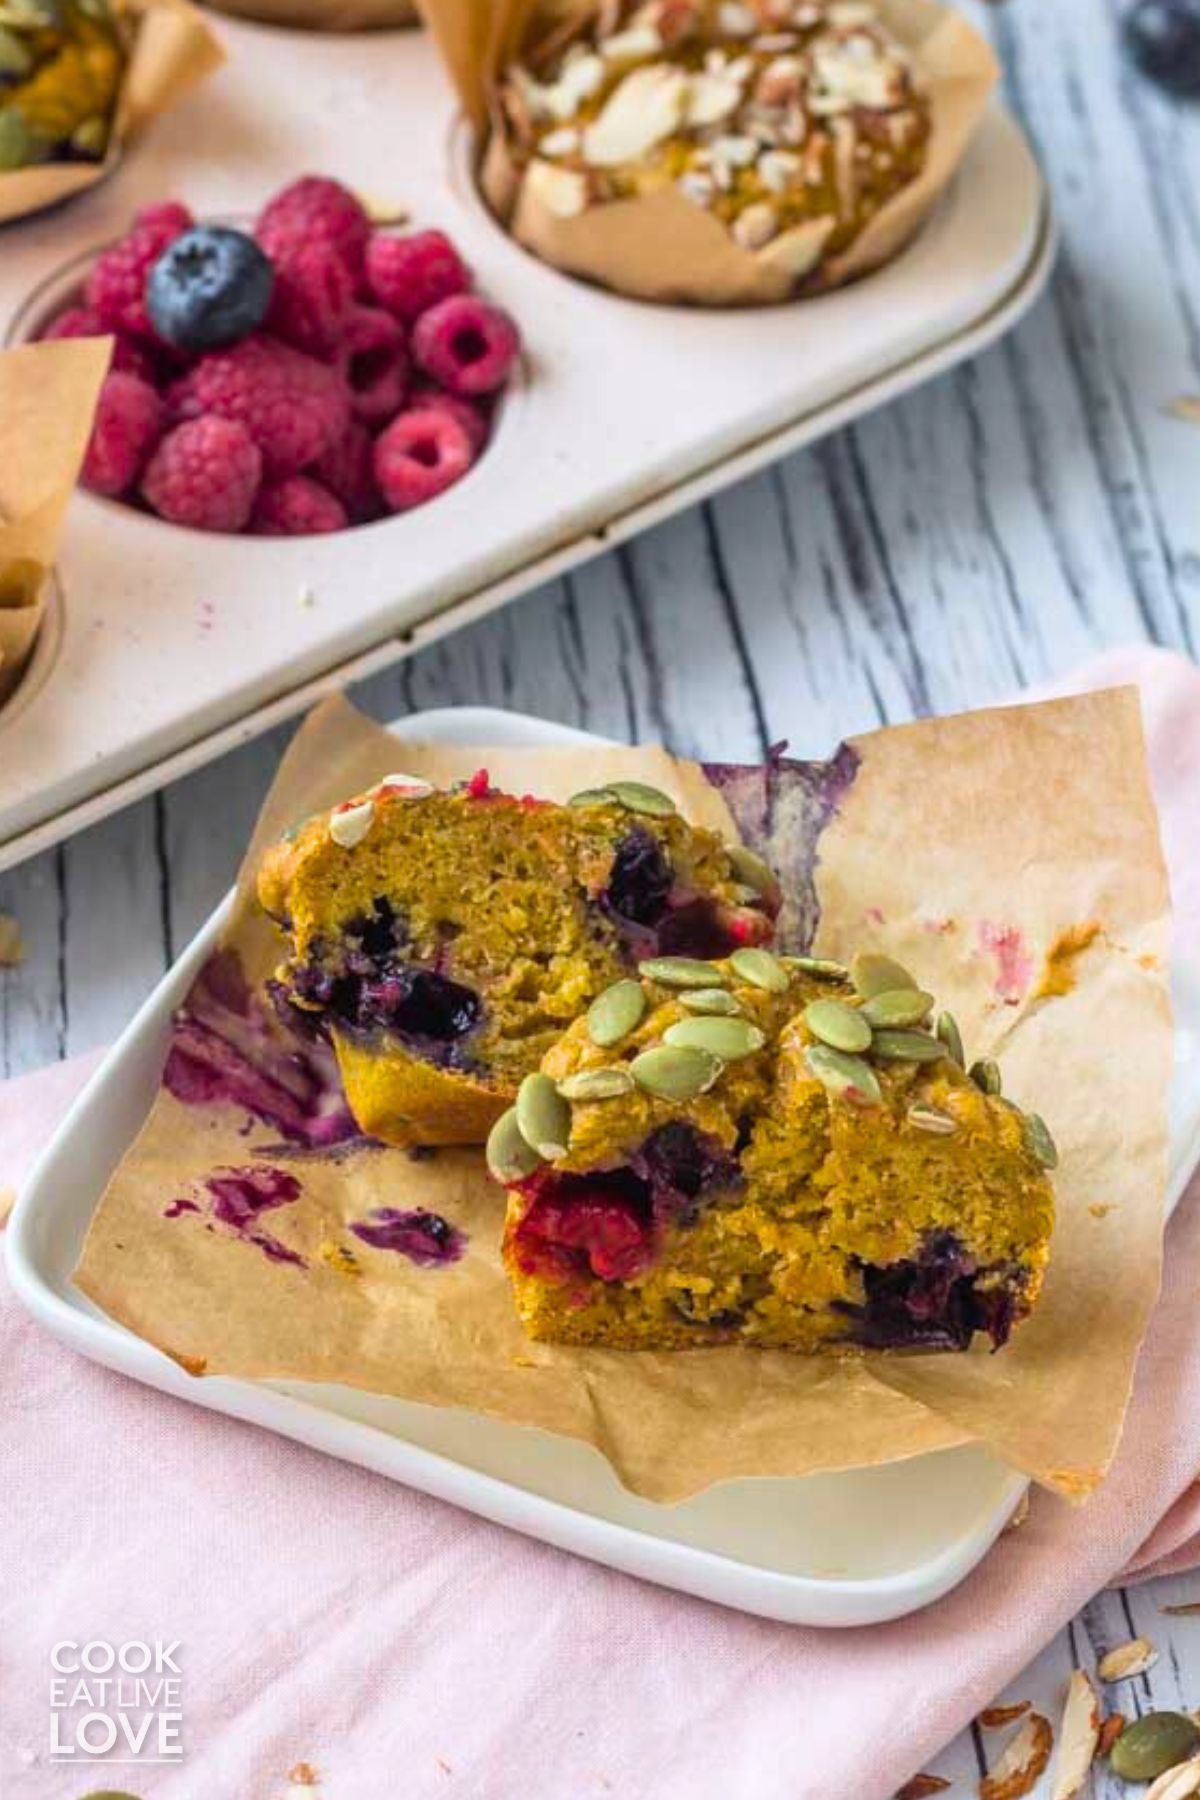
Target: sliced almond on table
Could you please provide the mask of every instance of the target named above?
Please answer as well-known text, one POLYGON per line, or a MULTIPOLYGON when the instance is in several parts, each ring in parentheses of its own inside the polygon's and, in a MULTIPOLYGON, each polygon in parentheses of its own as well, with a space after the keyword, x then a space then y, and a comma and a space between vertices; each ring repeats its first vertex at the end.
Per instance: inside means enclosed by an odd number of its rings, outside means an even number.
POLYGON ((1126 1726, 1127 1721, 1125 1715, 1116 1711, 1103 1720, 1100 1731, 1096 1754, 1100 1757, 1107 1757, 1126 1726))
POLYGON ((979 1800, 1020 1800, 1033 1789, 1048 1764, 1053 1747, 1053 1733, 1049 1721, 1038 1712, 1031 1712, 1007 1745, 990 1772, 980 1781, 978 1789, 979 1800))
POLYGON ((1113 1649, 1102 1658, 1097 1667, 1098 1677, 1105 1682, 1117 1682, 1133 1678, 1147 1672, 1158 1660, 1158 1651, 1148 1639, 1139 1637, 1113 1649))
POLYGON ((982 1711, 978 1716, 978 1724, 985 1729, 994 1729, 1014 1722, 1029 1712, 1032 1703, 1027 1700, 1011 1704, 1002 1704, 990 1706, 982 1711))
POLYGON ((1074 1800, 1083 1788, 1095 1757, 1101 1728, 1100 1708, 1097 1694, 1086 1671, 1077 1670, 1072 1673, 1068 1686, 1059 1738, 1059 1750, 1052 1790, 1052 1800, 1074 1800))
POLYGON ((1200 424, 1200 397, 1184 395, 1174 400, 1167 409, 1170 415, 1182 421, 1195 424, 1200 424))
POLYGON ((1200 1601, 1189 1602, 1163 1606, 1161 1610, 1165 1615, 1178 1616, 1188 1616, 1200 1614, 1200 1601))
POLYGON ((19 922, 11 915, 0 913, 0 968, 16 967, 23 962, 25 953, 19 922))
POLYGON ((951 1785, 948 1779, 925 1773, 917 1773, 897 1791, 894 1800, 929 1800, 929 1797, 946 1791, 951 1785))
POLYGON ((1166 1771, 1145 1790, 1143 1800, 1189 1800, 1200 1791, 1200 1757, 1195 1757, 1166 1771))

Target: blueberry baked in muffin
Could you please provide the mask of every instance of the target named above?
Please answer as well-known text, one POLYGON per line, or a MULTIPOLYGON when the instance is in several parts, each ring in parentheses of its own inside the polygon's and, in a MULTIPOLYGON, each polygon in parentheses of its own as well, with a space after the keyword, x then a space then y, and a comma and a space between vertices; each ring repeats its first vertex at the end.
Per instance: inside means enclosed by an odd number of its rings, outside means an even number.
POLYGON ((529 1073, 598 994, 654 954, 717 956, 770 941, 781 896, 773 874, 756 855, 686 821, 666 795, 639 782, 623 781, 579 794, 567 806, 498 792, 483 772, 447 792, 409 775, 390 775, 372 790, 309 820, 267 852, 259 872, 258 899, 287 938, 288 952, 272 983, 273 998, 292 1024, 329 1037, 337 1056, 348 1105, 364 1134, 398 1145, 482 1143, 529 1073))
POLYGON ((804 1352, 879 1349, 965 1350, 978 1332, 998 1348, 1035 1305, 1047 1263, 1055 1210, 1049 1173, 1058 1156, 1046 1125, 1003 1098, 997 1065, 985 1060, 966 1070, 958 1028, 901 966, 880 955, 864 954, 849 969, 809 958, 777 956, 761 946, 738 949, 728 959, 658 956, 603 993, 550 1051, 488 1140, 488 1165, 509 1190, 503 1251, 521 1319, 534 1339, 626 1349, 666 1350, 731 1343, 804 1352))

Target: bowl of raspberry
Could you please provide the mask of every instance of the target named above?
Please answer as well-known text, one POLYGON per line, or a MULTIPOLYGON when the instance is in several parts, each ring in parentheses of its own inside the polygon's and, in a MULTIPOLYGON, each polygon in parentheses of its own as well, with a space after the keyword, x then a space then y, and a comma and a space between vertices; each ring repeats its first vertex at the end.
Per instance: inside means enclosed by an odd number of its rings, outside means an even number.
POLYGON ((266 536, 337 532, 419 508, 465 477, 489 446, 500 404, 521 356, 520 335, 509 315, 480 295, 454 243, 439 229, 379 230, 351 191, 326 176, 303 176, 270 199, 250 228, 196 221, 184 205, 172 200, 139 211, 126 235, 97 255, 69 303, 41 322, 42 338, 113 335, 115 342, 80 480, 90 491, 192 529, 266 536))

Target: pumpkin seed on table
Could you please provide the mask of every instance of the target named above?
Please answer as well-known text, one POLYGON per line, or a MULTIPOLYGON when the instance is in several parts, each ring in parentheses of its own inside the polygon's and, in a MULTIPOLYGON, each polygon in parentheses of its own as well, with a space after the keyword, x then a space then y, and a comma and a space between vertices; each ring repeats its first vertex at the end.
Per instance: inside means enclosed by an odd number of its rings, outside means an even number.
POLYGON ((855 955, 850 966, 850 979, 857 993, 866 1000, 886 992, 898 990, 917 990, 918 985, 908 970, 893 960, 881 954, 862 952, 855 955))
POLYGON ((756 1052, 766 1044, 766 1034, 758 1026, 745 1019, 713 1016, 679 1020, 664 1031, 664 1044, 673 1047, 695 1048, 705 1051, 723 1061, 734 1061, 756 1052))
POLYGON ((952 1014, 943 1010, 937 1021, 936 1034, 945 1047, 949 1056, 961 1068, 965 1069, 965 1051, 962 1036, 956 1021, 952 1014))
POLYGON ((919 989, 912 988, 885 991, 865 1001, 861 1009, 862 1015, 873 1028, 904 1028, 922 1025, 928 1017, 934 1005, 934 996, 919 989))
POLYGON ((1047 1170, 1054 1170, 1058 1165, 1059 1155, 1056 1143, 1045 1121, 1037 1114, 1024 1115, 1023 1127, 1026 1141, 1032 1153, 1041 1166, 1047 1170))
POLYGON ((558 1082, 558 1093, 570 1102, 599 1101, 620 1097, 634 1090, 635 1082, 626 1067, 606 1066, 580 1071, 558 1082))
POLYGON ((639 964, 639 975, 670 987, 687 988, 709 988, 724 985, 727 979, 724 973, 716 964, 709 961, 684 957, 665 956, 648 959, 639 964))
POLYGON ((677 812, 676 804, 668 795, 649 785, 635 780, 618 780, 608 784, 609 789, 619 803, 630 811, 649 816, 667 817, 677 812))
POLYGON ((789 973, 777 956, 765 949, 753 947, 745 947, 735 950, 729 960, 733 971, 742 981, 766 991, 777 993, 785 992, 790 984, 789 973))
POLYGON ((999 1097, 1002 1092, 1002 1078, 998 1064, 992 1059, 980 1059, 972 1064, 968 1072, 970 1080, 985 1094, 991 1097, 999 1097))
POLYGON ((730 860, 739 879, 759 896, 773 892, 778 885, 777 877, 766 861, 744 845, 730 845, 729 850, 730 860))
POLYGON ((521 1132, 514 1107, 503 1113, 493 1126, 486 1141, 485 1158, 489 1171, 496 1180, 506 1185, 525 1178, 539 1168, 542 1158, 527 1142, 521 1132))
POLYGON ((608 786, 581 790, 569 797, 566 804, 570 808, 585 810, 618 803, 616 793, 608 786))
POLYGON ((1192 1756, 1200 1745, 1200 1729, 1186 1714, 1165 1711, 1149 1713, 1127 1725, 1110 1752, 1110 1766, 1121 1779, 1129 1781, 1149 1781, 1192 1756))
POLYGON ((917 1129, 933 1135, 950 1136, 958 1131, 957 1121, 949 1115, 933 1107, 913 1106, 908 1110, 907 1117, 909 1123, 917 1129))
POLYGON ((804 1023, 816 1039, 838 1050, 852 1054, 868 1050, 872 1040, 871 1026, 861 1011, 838 999, 820 999, 807 1004, 803 1014, 804 1023))
POLYGON ((906 1061, 925 1064, 942 1060, 945 1055, 945 1047, 939 1040, 929 1034, 914 1030, 885 1029, 874 1032, 870 1054, 884 1061, 906 1061))
POLYGON ((736 997, 727 990, 719 988, 686 989, 679 994, 679 1003, 690 1012, 703 1015, 735 1016, 741 1014, 742 1008, 736 997))
POLYGON ((658 1098, 679 1102, 689 1101, 710 1089, 723 1071, 723 1062, 707 1051, 691 1046, 673 1046, 664 1044, 642 1051, 630 1065, 630 1073, 639 1087, 658 1098))
POLYGON ((524 1078, 518 1091, 515 1110, 518 1127, 526 1142, 544 1159, 553 1160, 566 1154, 571 1128, 571 1111, 569 1103, 560 1094, 554 1081, 546 1074, 532 1073, 524 1078))
POLYGON ((639 982, 630 977, 618 981, 600 993, 591 1004, 586 1015, 586 1029, 593 1043, 602 1048, 610 1047, 620 1041, 639 1024, 646 1010, 646 997, 639 982))
POLYGON ((872 1106, 882 1103, 882 1090, 878 1078, 871 1066, 861 1057, 845 1053, 825 1044, 818 1043, 809 1046, 805 1053, 805 1062, 811 1074, 835 1097, 847 1099, 855 1104, 872 1106))

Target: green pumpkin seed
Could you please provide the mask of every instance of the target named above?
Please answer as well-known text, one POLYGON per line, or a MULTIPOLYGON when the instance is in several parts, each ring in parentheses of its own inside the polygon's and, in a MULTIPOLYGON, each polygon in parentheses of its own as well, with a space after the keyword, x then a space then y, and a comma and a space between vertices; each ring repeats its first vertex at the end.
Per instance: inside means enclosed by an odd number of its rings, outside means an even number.
POLYGON ((0 75, 20 80, 30 73, 33 63, 32 54, 24 42, 6 27, 0 25, 0 75))
POLYGON ((611 787, 598 787, 581 790, 570 797, 566 803, 568 807, 578 809, 588 809, 619 804, 615 793, 611 787))
POLYGON ((538 1072, 525 1077, 518 1091, 515 1109, 518 1127, 527 1144, 546 1160, 554 1160, 566 1154, 571 1128, 571 1108, 549 1076, 538 1072))
POLYGON ((586 1027, 590 1038, 598 1047, 607 1048, 619 1042, 640 1023, 646 1009, 646 997, 639 982, 627 977, 613 984, 596 997, 589 1008, 586 1017, 586 1027))
POLYGON ((958 1131, 957 1121, 949 1115, 935 1108, 922 1106, 914 1106, 909 1109, 907 1115, 908 1122, 916 1129, 935 1135, 952 1135, 958 1131))
POLYGON ((866 1000, 886 992, 904 989, 915 990, 919 985, 904 967, 886 956, 873 953, 859 953, 852 960, 850 967, 850 979, 857 993, 866 1000))
POLYGON ((804 1023, 815 1038, 838 1050, 853 1054, 868 1050, 872 1040, 871 1026, 861 1011, 838 999, 820 999, 810 1003, 803 1012, 804 1023))
POLYGON ((884 1061, 904 1061, 923 1064, 928 1064, 941 1060, 945 1054, 945 1049, 941 1042, 929 1034, 913 1030, 893 1030, 885 1029, 874 1032, 871 1049, 872 1056, 884 1061))
POLYGON ((489 1171, 495 1179, 505 1185, 523 1179, 534 1172, 542 1160, 536 1151, 527 1143, 520 1130, 515 1108, 509 1108, 494 1124, 486 1141, 485 1158, 489 1171))
POLYGON ((73 132, 70 140, 72 148, 81 155, 96 157, 102 157, 108 142, 110 130, 110 121, 105 115, 95 115, 81 122, 73 132))
POLYGON ((558 1093, 569 1102, 601 1101, 621 1097, 634 1090, 635 1082, 625 1067, 605 1066, 577 1072, 558 1083, 558 1093))
POLYGON ((639 1087, 657 1097, 681 1103, 694 1098, 711 1088, 722 1072, 723 1064, 717 1057, 702 1049, 691 1046, 671 1046, 663 1044, 642 1052, 630 1065, 630 1072, 639 1087))
POLYGON ((639 964, 639 974, 669 987, 686 988, 709 988, 724 984, 727 978, 724 972, 713 962, 683 957, 666 956, 648 959, 639 964))
POLYGON ((619 803, 632 812, 649 816, 665 817, 675 814, 677 810, 675 803, 668 795, 649 785, 635 780, 617 780, 608 785, 619 803))
POLYGON ((777 956, 763 948, 745 947, 735 950, 730 958, 731 968, 742 981, 766 991, 777 993, 785 992, 790 984, 788 972, 777 956))
POLYGON ((664 1041, 668 1046, 700 1049, 725 1062, 737 1060, 763 1049, 767 1035, 756 1025, 742 1018, 701 1017, 677 1021, 664 1032, 664 1041))
POLYGON ((731 887, 732 897, 741 906, 754 906, 758 901, 760 896, 757 890, 744 883, 732 883, 731 887))
POLYGON ((1035 1158, 1044 1169, 1053 1170, 1057 1168, 1059 1160, 1059 1153, 1054 1139, 1044 1120, 1038 1114, 1029 1114, 1024 1117, 1023 1123, 1025 1138, 1028 1146, 1035 1158))
POLYGON ((682 991, 678 997, 680 1004, 690 1012, 703 1015, 735 1016, 743 1012, 740 1003, 732 993, 722 988, 706 988, 682 991))
POLYGON ((873 1106, 882 1103, 882 1090, 875 1072, 863 1058, 839 1051, 830 1046, 818 1043, 808 1047, 805 1053, 806 1064, 811 1074, 834 1096, 860 1106, 873 1106))
POLYGON ((985 1094, 991 1097, 1000 1097, 1002 1090, 1002 1076, 998 1065, 993 1059, 980 1059, 972 1064, 968 1072, 970 1080, 985 1094))
POLYGON ((764 859, 744 845, 730 845, 729 856, 737 877, 758 896, 769 895, 777 890, 778 882, 774 872, 764 859))
POLYGON ((833 960, 801 955, 785 956, 779 959, 789 970, 819 978, 842 982, 849 982, 849 970, 843 965, 833 960))
POLYGON ((903 1028, 921 1025, 928 1017, 934 1005, 934 996, 917 989, 887 990, 864 1002, 861 1014, 874 1028, 903 1028))
POLYGON ((1149 1713, 1127 1725, 1112 1747, 1109 1760, 1113 1772, 1125 1781, 1151 1781, 1192 1756, 1200 1745, 1200 1731, 1194 1721, 1185 1714, 1169 1711, 1149 1713))
POLYGON ((945 1047, 948 1055, 959 1067, 965 1069, 965 1052, 962 1036, 956 1021, 951 1013, 943 1011, 937 1021, 936 1034, 945 1047))

